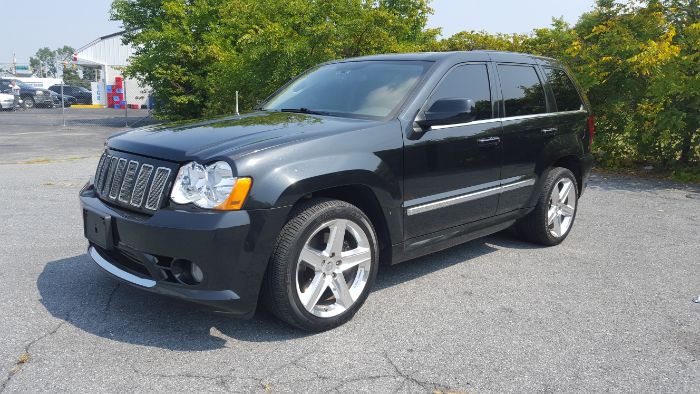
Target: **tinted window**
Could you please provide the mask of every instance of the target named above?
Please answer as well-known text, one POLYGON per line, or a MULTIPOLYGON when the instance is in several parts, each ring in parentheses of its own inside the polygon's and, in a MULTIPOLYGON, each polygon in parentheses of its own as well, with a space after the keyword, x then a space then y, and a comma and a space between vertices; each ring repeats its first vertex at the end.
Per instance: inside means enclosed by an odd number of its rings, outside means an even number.
POLYGON ((582 109, 582 102, 577 90, 567 74, 562 69, 545 68, 545 72, 549 81, 549 83, 554 94, 558 111, 574 111, 582 109))
POLYGON ((354 61, 323 65, 308 72, 297 79, 268 101, 263 109, 270 110, 295 109, 303 108, 327 113, 331 115, 352 117, 375 118, 385 117, 397 108, 416 85, 431 64, 430 62, 410 61, 354 61))
POLYGON ((486 65, 473 64, 455 67, 449 73, 441 82, 431 99, 428 108, 436 101, 440 99, 451 98, 466 98, 474 101, 476 109, 476 120, 492 118, 492 110, 490 88, 488 73, 486 65))
POLYGON ((498 65, 498 71, 501 81, 501 86, 503 95, 505 102, 505 111, 506 117, 545 113, 546 111, 546 104, 544 90, 541 82, 533 66, 498 65))

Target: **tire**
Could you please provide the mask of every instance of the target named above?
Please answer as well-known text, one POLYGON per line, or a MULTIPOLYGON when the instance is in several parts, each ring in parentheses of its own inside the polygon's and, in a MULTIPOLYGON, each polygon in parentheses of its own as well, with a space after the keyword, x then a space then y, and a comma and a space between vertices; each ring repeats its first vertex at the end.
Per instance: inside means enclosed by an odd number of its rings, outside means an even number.
POLYGON ((22 98, 23 102, 23 107, 26 108, 32 108, 35 106, 35 102, 32 96, 25 96, 22 98))
POLYGON ((375 280, 378 268, 378 250, 376 233, 369 219, 360 209, 346 202, 329 199, 313 199, 295 208, 279 236, 270 260, 263 288, 263 300, 268 310, 285 322, 303 330, 317 332, 332 329, 349 321, 365 301, 375 280), (344 229, 343 243, 331 241, 340 227, 344 229), (341 260, 336 256, 341 251, 341 260))
POLYGON ((549 171, 536 206, 532 212, 516 223, 516 229, 519 235, 526 240, 548 246, 558 245, 566 239, 574 223, 578 206, 578 185, 574 174, 566 168, 554 167, 549 171), (555 189, 559 200, 555 201, 555 189), (564 192, 563 188, 568 188, 568 193, 564 192))

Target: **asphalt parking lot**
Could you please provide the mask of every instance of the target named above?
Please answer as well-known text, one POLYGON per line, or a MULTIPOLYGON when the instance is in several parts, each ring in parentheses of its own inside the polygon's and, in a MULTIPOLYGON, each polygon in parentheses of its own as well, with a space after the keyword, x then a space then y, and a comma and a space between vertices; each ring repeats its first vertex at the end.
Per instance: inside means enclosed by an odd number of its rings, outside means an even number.
POLYGON ((0 168, 3 172, 0 200, 0 392, 303 392, 605 392, 700 392, 700 304, 692 302, 700 293, 700 188, 659 181, 595 175, 581 202, 573 232, 563 245, 551 248, 536 247, 501 233, 410 262, 380 270, 374 292, 352 321, 333 331, 311 335, 286 327, 261 309, 253 320, 242 321, 187 303, 139 291, 109 279, 86 255, 77 192, 94 170, 104 137, 119 129, 112 127, 83 127, 66 130, 56 127, 0 123, 0 168))

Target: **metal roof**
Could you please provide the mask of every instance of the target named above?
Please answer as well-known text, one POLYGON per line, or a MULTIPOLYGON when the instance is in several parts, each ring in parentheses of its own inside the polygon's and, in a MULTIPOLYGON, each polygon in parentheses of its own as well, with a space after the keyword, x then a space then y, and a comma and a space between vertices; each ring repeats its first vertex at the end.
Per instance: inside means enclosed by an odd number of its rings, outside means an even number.
POLYGON ((103 36, 78 49, 75 54, 76 58, 76 63, 80 65, 97 65, 120 66, 124 66, 128 65, 128 59, 134 54, 135 50, 132 46, 123 43, 121 37, 125 31, 122 31, 103 36))

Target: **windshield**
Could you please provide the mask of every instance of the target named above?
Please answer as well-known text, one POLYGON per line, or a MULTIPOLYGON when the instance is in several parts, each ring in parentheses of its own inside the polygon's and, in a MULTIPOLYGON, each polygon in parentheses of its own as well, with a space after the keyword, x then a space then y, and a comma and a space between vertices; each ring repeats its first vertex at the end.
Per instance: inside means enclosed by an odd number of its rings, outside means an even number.
POLYGON ((415 87, 432 63, 420 61, 361 61, 337 63, 325 65, 312 69, 298 78, 270 99, 264 106, 263 110, 292 111, 327 114, 329 115, 364 118, 382 118, 387 116, 400 106, 411 90, 415 87))

